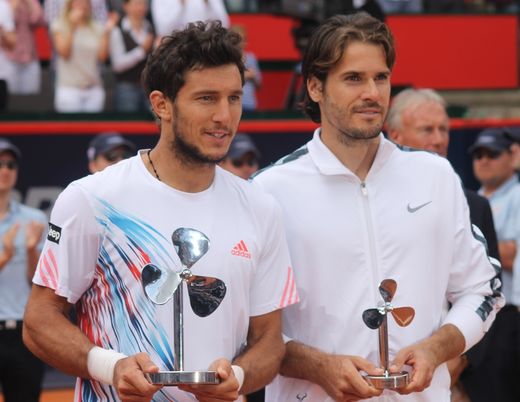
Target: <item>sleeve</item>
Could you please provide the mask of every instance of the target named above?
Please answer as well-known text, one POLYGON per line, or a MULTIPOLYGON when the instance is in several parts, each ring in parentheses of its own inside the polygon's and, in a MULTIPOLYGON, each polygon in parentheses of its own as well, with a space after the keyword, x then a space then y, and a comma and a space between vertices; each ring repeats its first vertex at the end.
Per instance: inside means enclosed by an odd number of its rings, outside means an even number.
POLYGON ((118 26, 112 30, 110 37, 110 56, 112 68, 116 72, 123 72, 133 67, 138 63, 145 58, 146 54, 142 47, 138 46, 129 51, 126 51, 121 30, 118 26))
POLYGON ((462 333, 466 341, 465 350, 469 349, 480 340, 491 325, 497 312, 504 304, 504 298, 500 290, 501 287, 499 277, 501 269, 500 264, 497 260, 487 255, 484 236, 471 229, 468 206, 457 175, 452 171, 450 185, 453 196, 450 200, 453 206, 453 220, 455 228, 452 262, 450 269, 447 297, 452 306, 444 320, 444 324, 454 324, 462 333))
POLYGON ((516 198, 514 201, 516 207, 513 211, 513 215, 511 220, 512 225, 516 228, 516 232, 514 237, 516 246, 516 253, 515 258, 513 262, 513 285, 512 304, 520 307, 520 185, 517 185, 516 192, 516 198))
POLYGON ((286 307, 299 301, 299 299, 290 260, 288 248, 283 225, 281 209, 272 197, 266 195, 269 207, 265 218, 260 221, 262 235, 262 250, 259 259, 251 292, 250 301, 251 306, 250 310, 252 316, 262 315, 275 310, 286 307))
POLYGON ((94 274, 98 255, 101 232, 101 226, 97 223, 91 206, 81 188, 77 185, 71 185, 58 197, 51 214, 47 236, 42 253, 39 260, 33 280, 35 284, 53 289, 57 295, 64 297, 72 304, 76 303, 90 285, 94 274))

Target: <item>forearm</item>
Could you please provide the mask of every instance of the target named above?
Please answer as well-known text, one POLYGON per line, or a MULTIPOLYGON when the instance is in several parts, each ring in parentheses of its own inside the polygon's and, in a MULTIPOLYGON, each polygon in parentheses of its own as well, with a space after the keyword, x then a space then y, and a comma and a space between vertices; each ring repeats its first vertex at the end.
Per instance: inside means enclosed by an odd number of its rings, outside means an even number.
POLYGON ((447 324, 442 326, 429 337, 422 341, 421 345, 428 349, 434 358, 435 367, 449 360, 461 355, 465 349, 465 338, 459 329, 454 324, 447 324))
POLYGON ((261 388, 267 384, 275 377, 279 370, 285 349, 281 335, 277 340, 275 337, 263 338, 256 343, 251 348, 247 348, 244 352, 234 359, 232 363, 240 366, 244 371, 244 382, 240 391, 241 394, 247 394, 255 391, 261 388))
POLYGON ((306 380, 321 385, 322 381, 319 374, 324 372, 323 367, 328 360, 329 355, 326 353, 310 346, 305 345, 296 341, 291 341, 286 344, 286 351, 285 356, 282 362, 280 373, 285 376, 306 380), (305 361, 305 365, 301 363, 305 361))
POLYGON ((33 293, 40 294, 44 292, 53 292, 49 289, 34 285, 31 296, 27 305, 23 325, 23 338, 26 345, 36 356, 50 365, 65 373, 84 378, 89 378, 87 367, 87 355, 93 345, 77 326, 70 322, 67 315, 67 311, 58 305, 40 304, 37 299, 33 298, 33 293))

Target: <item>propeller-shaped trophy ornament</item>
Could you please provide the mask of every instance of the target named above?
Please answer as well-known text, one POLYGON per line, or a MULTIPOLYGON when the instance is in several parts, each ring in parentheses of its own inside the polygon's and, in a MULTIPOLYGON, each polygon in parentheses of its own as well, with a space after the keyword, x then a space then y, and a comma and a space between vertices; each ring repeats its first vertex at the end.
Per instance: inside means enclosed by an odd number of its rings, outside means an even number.
POLYGON ((160 371, 156 373, 148 373, 148 378, 151 383, 163 385, 196 384, 218 384, 220 381, 215 371, 184 371, 184 340, 183 283, 186 283, 191 307, 194 313, 200 317, 205 317, 213 313, 218 307, 226 295, 226 286, 222 280, 210 277, 193 275, 191 271, 192 266, 209 251, 210 242, 206 235, 196 229, 186 228, 178 228, 172 235, 172 241, 176 252, 182 264, 182 270, 178 272, 151 264, 144 265, 141 274, 142 286, 147 297, 153 304, 163 305, 173 298, 174 352, 174 371, 160 371))
POLYGON ((364 323, 371 329, 379 329, 379 346, 380 364, 384 371, 384 375, 367 375, 363 376, 377 389, 394 389, 401 388, 407 385, 409 381, 409 374, 405 371, 398 373, 389 373, 388 331, 387 316, 390 312, 398 325, 402 327, 408 326, 414 318, 415 312, 412 307, 394 307, 391 303, 397 289, 397 284, 395 280, 391 279, 384 279, 379 286, 379 290, 384 302, 380 307, 365 310, 362 315, 364 323))

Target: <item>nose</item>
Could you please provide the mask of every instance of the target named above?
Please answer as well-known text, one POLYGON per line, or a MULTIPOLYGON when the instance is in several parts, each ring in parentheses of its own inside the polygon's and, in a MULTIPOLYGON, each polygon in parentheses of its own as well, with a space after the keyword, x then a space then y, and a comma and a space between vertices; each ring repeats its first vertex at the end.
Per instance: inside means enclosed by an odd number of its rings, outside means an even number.
POLYGON ((379 98, 380 94, 380 91, 376 83, 373 79, 369 79, 366 84, 363 93, 363 98, 366 99, 375 99, 379 98))
POLYGON ((225 124, 227 125, 230 121, 231 117, 230 103, 226 100, 228 99, 221 99, 216 105, 216 107, 213 116, 213 121, 225 124))

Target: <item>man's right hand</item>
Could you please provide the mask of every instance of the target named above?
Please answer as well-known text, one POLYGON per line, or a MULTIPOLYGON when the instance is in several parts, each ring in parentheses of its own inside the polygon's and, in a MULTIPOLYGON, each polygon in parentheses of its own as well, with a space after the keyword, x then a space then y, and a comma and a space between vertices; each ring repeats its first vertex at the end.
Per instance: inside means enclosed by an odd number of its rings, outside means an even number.
POLYGON ((375 367, 372 363, 358 356, 332 355, 327 355, 323 363, 320 373, 314 373, 317 377, 317 382, 334 401, 342 402, 362 400, 381 395, 382 391, 375 388, 368 383, 362 376, 359 371, 361 370, 373 375, 383 375, 383 370, 375 367))
POLYGON ((145 373, 159 372, 159 368, 154 364, 146 353, 140 353, 120 360, 116 363, 114 371, 114 379, 113 384, 122 402, 148 402, 152 400, 153 396, 162 386, 150 384, 145 376, 145 373))

